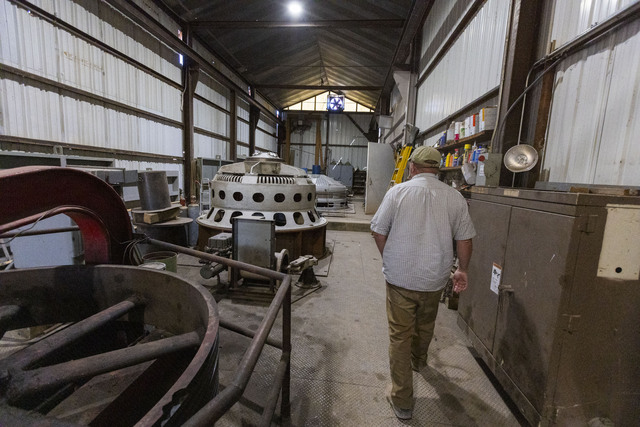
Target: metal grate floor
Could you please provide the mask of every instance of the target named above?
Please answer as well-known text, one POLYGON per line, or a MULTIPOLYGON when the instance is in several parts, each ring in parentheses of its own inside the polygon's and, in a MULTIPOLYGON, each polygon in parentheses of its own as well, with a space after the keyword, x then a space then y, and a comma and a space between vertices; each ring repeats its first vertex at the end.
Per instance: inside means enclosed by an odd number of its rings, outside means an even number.
MULTIPOLYGON (((415 406, 412 420, 403 422, 396 419, 384 395, 389 380, 388 365, 388 344, 384 282, 381 271, 381 259, 370 233, 344 231, 327 231, 327 241, 334 241, 332 261, 326 277, 319 277, 323 287, 313 292, 294 287, 292 313, 291 408, 293 426, 517 426, 521 425, 472 354, 471 346, 456 324, 457 313, 441 304, 434 338, 429 353, 428 366, 420 374, 414 373, 415 406)), ((219 426, 252 426, 259 421, 266 389, 279 358, 279 352, 266 346, 243 398, 218 422, 219 426)), ((222 386, 229 383, 250 340, 221 328, 220 341, 220 382, 222 386)), ((256 330, 266 309, 263 305, 242 303, 226 299, 218 302, 221 318, 256 330)), ((279 338, 281 327, 277 322, 273 335, 279 338)), ((277 418, 272 425, 281 425, 277 418)))

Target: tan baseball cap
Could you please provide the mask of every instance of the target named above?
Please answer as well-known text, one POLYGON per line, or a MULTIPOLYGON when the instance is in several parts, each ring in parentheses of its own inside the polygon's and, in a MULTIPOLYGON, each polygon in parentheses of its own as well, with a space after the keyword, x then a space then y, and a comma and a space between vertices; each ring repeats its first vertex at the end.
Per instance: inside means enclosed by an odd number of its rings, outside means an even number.
POLYGON ((441 159, 441 154, 436 148, 428 146, 421 146, 414 150, 409 160, 417 165, 425 167, 428 166, 438 167, 440 163, 441 159))

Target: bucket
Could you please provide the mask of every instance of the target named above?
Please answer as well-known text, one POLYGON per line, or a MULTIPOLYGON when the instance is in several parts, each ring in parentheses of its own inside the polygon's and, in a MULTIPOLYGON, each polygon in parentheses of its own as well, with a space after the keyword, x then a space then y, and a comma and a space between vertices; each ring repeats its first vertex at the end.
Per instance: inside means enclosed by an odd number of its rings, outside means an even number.
POLYGON ((312 165, 312 174, 321 174, 321 166, 319 165, 312 165))
POLYGON ((165 263, 152 261, 150 261, 142 264, 140 267, 149 269, 154 270, 165 271, 166 267, 165 263))
POLYGON ((143 256, 143 264, 155 262, 163 263, 166 267, 166 270, 176 273, 177 271, 177 253, 168 251, 160 251, 158 252, 152 252, 147 254, 143 256))

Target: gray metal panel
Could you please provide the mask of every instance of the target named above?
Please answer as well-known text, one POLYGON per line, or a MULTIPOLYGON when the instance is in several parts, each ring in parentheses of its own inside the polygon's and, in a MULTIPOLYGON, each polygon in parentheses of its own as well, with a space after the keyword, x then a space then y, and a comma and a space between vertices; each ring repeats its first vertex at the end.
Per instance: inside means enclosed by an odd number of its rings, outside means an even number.
MULTIPOLYGON (((590 221, 590 233, 579 233, 579 262, 575 270, 571 296, 566 308, 562 313, 562 350, 557 371, 557 388, 554 394, 554 405, 559 425, 575 425, 581 422, 586 414, 604 414, 618 425, 636 425, 640 417, 640 406, 637 398, 640 393, 640 318, 640 279, 626 280, 597 277, 597 270, 604 236, 610 217, 606 209, 594 207, 590 221)), ((633 233, 631 226, 628 231, 633 233)))
POLYGON ((546 149, 542 166, 549 181, 566 182, 579 182, 587 184, 634 185, 640 181, 640 170, 636 166, 640 160, 640 146, 636 143, 640 125, 636 119, 640 110, 640 101, 635 95, 640 88, 639 70, 640 66, 640 22, 635 20, 561 62, 556 73, 553 98, 549 122, 546 149))
MULTIPOLYGON (((497 306, 478 304, 471 310, 466 309, 470 302, 463 293, 460 303, 461 327, 466 331, 474 346, 531 424, 583 425, 594 417, 610 418, 617 425, 635 425, 640 416, 637 397, 640 392, 640 322, 640 279, 621 279, 597 276, 609 212, 616 200, 632 202, 628 209, 637 209, 638 198, 535 191, 514 196, 498 195, 514 189, 490 189, 484 193, 471 193, 471 211, 476 224, 490 223, 496 217, 494 203, 511 209, 506 248, 483 244, 483 229, 479 227, 478 243, 471 266, 471 291, 474 287, 476 258, 497 257, 504 251, 505 257, 502 274, 502 291, 497 306), (478 319, 490 317, 493 311, 497 311, 495 336, 492 349, 480 340, 486 325, 478 326, 478 319)), ((627 206, 622 203, 613 206, 627 206)))
POLYGON ((465 0, 455 0, 457 1, 435 2, 430 11, 425 21, 422 31, 421 58, 425 55, 431 46, 441 46, 452 31, 472 2, 465 0))
POLYGON ((557 340, 561 339, 558 329, 559 314, 564 295, 570 294, 577 253, 576 241, 571 239, 576 232, 577 225, 573 217, 513 207, 510 223, 502 277, 502 286, 511 287, 513 292, 501 291, 493 352, 497 362, 511 379, 518 384, 521 391, 539 412, 543 414, 547 388, 555 385, 555 373, 552 357, 553 350, 560 344, 557 340))
POLYGON ((551 29, 546 45, 554 41, 557 48, 568 42, 586 31, 591 27, 601 22, 615 13, 638 0, 619 0, 613 1, 607 0, 579 1, 581 2, 556 0, 553 3, 553 13, 551 29))
POLYGON ((227 157, 229 142, 197 133, 194 133, 194 156, 197 157, 210 158, 215 159, 218 155, 222 159, 227 159, 227 157))
POLYGON ((275 225, 274 221, 261 219, 236 217, 232 222, 234 243, 233 246, 233 259, 244 262, 249 262, 254 265, 267 268, 272 268, 275 254, 275 225))
POLYGON ((367 162, 367 177, 365 199, 365 214, 374 214, 377 210, 385 195, 392 177, 395 164, 394 163, 393 150, 391 146, 387 144, 369 143, 367 162))
POLYGON ((478 235, 473 240, 473 255, 469 267, 469 278, 470 284, 467 290, 460 294, 458 309, 460 315, 479 338, 482 343, 489 351, 493 351, 497 307, 498 309, 498 295, 491 290, 492 267, 494 263, 502 267, 505 265, 505 255, 511 210, 511 206, 480 201, 470 200, 469 211, 478 235))
POLYGON ((335 165, 330 165, 327 169, 327 176, 328 176, 343 184, 345 186, 350 188, 353 184, 353 174, 354 168, 350 165, 337 164, 335 165))
POLYGON ((220 135, 228 136, 229 124, 229 116, 228 114, 213 107, 208 104, 203 102, 198 99, 194 99, 194 126, 198 127, 211 132, 214 132, 220 135))

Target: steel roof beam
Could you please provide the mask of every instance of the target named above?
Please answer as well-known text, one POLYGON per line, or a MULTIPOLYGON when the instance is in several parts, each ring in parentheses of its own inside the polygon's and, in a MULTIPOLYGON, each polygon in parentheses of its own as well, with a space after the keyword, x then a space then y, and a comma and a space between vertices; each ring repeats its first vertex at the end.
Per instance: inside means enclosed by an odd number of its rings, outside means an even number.
POLYGON ((366 91, 377 91, 382 89, 382 86, 360 86, 338 85, 294 85, 262 84, 258 84, 254 86, 257 89, 276 89, 299 90, 325 90, 338 91, 343 90, 366 91))
POLYGON ((404 20, 398 19, 347 20, 325 20, 296 22, 284 21, 232 21, 200 20, 196 19, 188 22, 191 27, 195 29, 205 28, 210 29, 275 29, 292 28, 297 29, 302 28, 325 29, 344 28, 348 29, 353 28, 374 28, 379 31, 389 29, 402 28, 404 25, 404 20))

